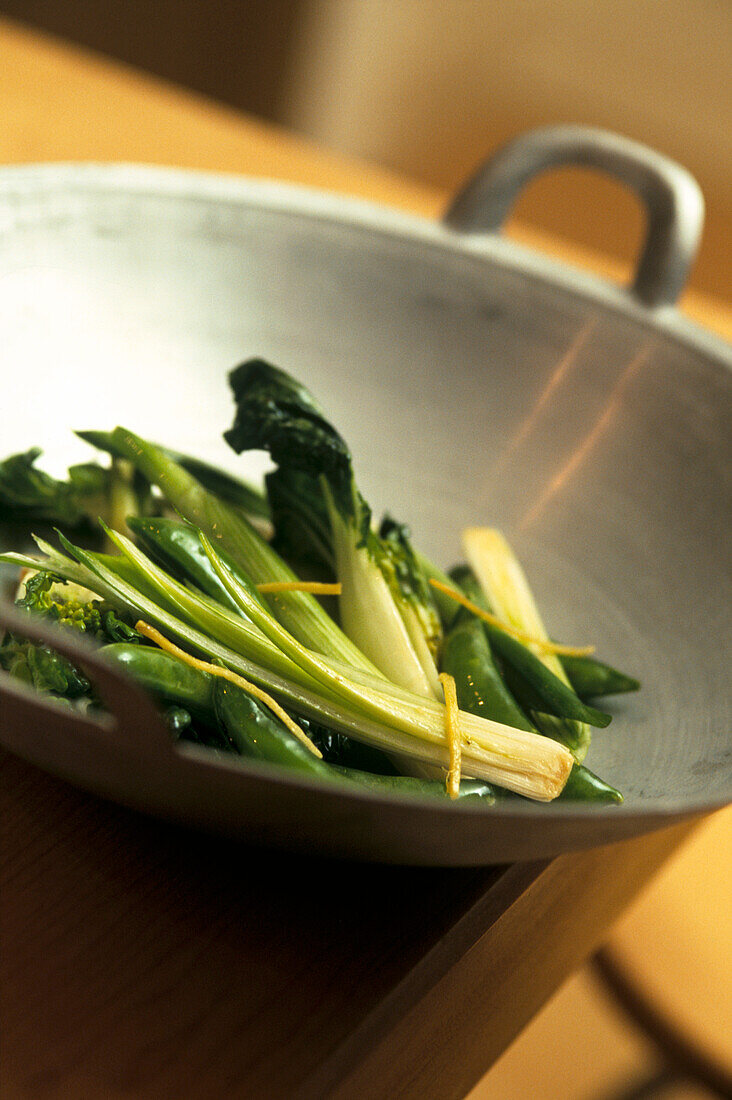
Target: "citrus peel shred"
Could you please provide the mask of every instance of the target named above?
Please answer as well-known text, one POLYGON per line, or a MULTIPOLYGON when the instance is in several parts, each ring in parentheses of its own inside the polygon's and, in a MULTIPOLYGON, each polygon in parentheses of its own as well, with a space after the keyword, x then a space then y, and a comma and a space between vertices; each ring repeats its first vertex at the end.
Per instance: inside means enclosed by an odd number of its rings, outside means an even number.
POLYGON ((438 678, 443 688, 445 703, 445 728, 450 757, 449 767, 446 784, 447 794, 453 799, 459 798, 462 757, 462 739, 459 721, 459 710, 454 677, 446 673, 441 673, 438 678))
POLYGON ((304 592, 316 595, 332 595, 339 596, 342 592, 342 586, 340 582, 334 583, 295 581, 278 581, 260 583, 255 586, 260 594, 274 594, 282 592, 304 592))
POLYGON ((277 702, 267 693, 238 674, 228 669, 196 658, 182 650, 153 627, 140 619, 134 626, 137 631, 155 643, 159 648, 180 659, 190 666, 199 670, 226 680, 238 686, 258 700, 275 714, 295 737, 317 757, 322 759, 322 753, 277 702))
POLYGON ((580 647, 558 643, 535 637, 517 629, 501 621, 500 618, 485 610, 454 589, 434 578, 429 578, 429 583, 435 588, 464 607, 479 618, 499 628, 523 643, 533 646, 542 652, 568 656, 588 656, 595 652, 595 645, 580 647))

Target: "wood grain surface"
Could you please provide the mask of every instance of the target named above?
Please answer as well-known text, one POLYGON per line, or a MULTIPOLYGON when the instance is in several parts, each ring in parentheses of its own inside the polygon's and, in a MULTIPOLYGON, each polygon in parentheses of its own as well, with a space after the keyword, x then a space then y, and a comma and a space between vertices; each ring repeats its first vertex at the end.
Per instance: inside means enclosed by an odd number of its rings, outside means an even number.
MULTIPOLYGON (((448 871, 359 866, 262 852, 161 824, 67 787, 5 753, 0 758, 0 1025, 0 1093, 4 1100, 245 1097, 266 1100, 297 1096, 444 1098, 462 1096, 564 978, 600 941, 619 912, 693 827, 692 823, 630 842, 541 864, 448 871)), ((345 191, 433 216, 443 207, 446 196, 371 168, 339 160, 228 110, 0 21, 0 160, 11 162, 100 159, 148 161, 277 177, 345 191)), ((610 277, 619 273, 612 264, 526 231, 525 238, 570 261, 589 261, 610 277)), ((689 296, 688 311, 723 332, 732 333, 732 318, 716 303, 689 296)))
POLYGON ((454 1097, 462 1097, 567 974, 586 957, 636 890, 693 827, 686 825, 639 840, 543 863, 464 871, 374 867, 265 852, 164 825, 79 792, 4 754, 0 760, 0 818, 2 822, 0 1006, 3 1033, 0 1090, 3 1098, 242 1097, 454 1097))

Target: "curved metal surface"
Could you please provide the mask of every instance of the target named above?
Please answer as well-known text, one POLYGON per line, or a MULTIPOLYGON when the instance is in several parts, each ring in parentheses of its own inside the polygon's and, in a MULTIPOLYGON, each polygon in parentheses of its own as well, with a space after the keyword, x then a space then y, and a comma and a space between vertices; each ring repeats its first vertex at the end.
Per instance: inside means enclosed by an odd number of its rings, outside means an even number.
POLYGON ((612 176, 632 189, 643 203, 647 217, 646 236, 630 292, 644 305, 652 307, 675 303, 686 282, 701 239, 704 215, 704 202, 700 188, 688 171, 670 159, 643 145, 607 131, 586 126, 551 126, 523 134, 497 151, 478 171, 452 202, 444 217, 446 224, 462 232, 499 232, 521 190, 537 175, 551 168, 570 165, 596 168, 612 176))
POLYGON ((598 642, 601 656, 643 678, 643 692, 613 704, 614 725, 596 733, 587 763, 627 793, 623 807, 519 806, 481 810, 325 790, 269 769, 174 749, 164 767, 118 767, 113 739, 90 754, 42 710, 19 726, 6 721, 8 695, 0 700, 0 741, 20 754, 88 788, 144 810, 270 843, 392 862, 467 864, 534 858, 630 836, 723 804, 732 794, 728 680, 730 567, 728 529, 732 427, 730 348, 685 324, 672 309, 654 314, 618 291, 527 257, 499 237, 484 246, 448 229, 360 204, 286 188, 190 173, 89 167, 11 170, 0 177, 0 322, 4 334, 2 436, 5 451, 43 443, 51 469, 90 454, 69 436, 73 427, 109 427, 118 422, 252 476, 263 467, 243 464, 220 441, 232 415, 224 374, 239 359, 260 353, 299 375, 315 390, 353 448, 360 483, 374 505, 410 521, 418 544, 445 567, 459 555, 459 528, 484 521, 505 528, 524 561, 550 628, 557 636, 598 642), (28 380, 53 380, 55 400, 43 401, 28 380))

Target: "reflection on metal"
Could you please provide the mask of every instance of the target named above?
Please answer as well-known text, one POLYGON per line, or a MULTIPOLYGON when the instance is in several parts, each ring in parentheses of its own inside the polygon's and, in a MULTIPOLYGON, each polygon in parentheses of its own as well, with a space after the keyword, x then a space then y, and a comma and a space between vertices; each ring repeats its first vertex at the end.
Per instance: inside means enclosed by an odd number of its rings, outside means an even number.
POLYGON ((520 425, 500 458, 494 473, 499 473, 509 458, 526 439, 538 423, 540 415, 563 380, 577 362, 580 354, 596 330, 599 319, 597 314, 592 314, 550 374, 547 382, 534 405, 520 425))
POLYGON ((620 375, 608 398, 606 405, 591 429, 573 450, 568 460, 551 479, 544 490, 519 523, 519 530, 524 531, 533 524, 549 502, 566 484, 581 465, 607 429, 621 406, 625 389, 631 380, 648 360, 655 343, 649 341, 640 349, 620 375))

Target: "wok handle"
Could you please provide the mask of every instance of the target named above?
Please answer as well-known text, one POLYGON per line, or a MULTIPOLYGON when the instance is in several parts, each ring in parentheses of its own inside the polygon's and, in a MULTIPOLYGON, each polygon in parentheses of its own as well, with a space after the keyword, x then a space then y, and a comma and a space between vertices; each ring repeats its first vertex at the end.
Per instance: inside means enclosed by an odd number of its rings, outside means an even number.
MULTIPOLYGON (((174 750, 173 740, 152 700, 134 681, 120 673, 107 662, 97 646, 73 629, 60 627, 17 609, 0 598, 0 639, 4 628, 19 636, 53 648, 83 670, 94 685, 113 717, 116 736, 124 739, 124 746, 145 758, 169 758, 174 750)), ((58 703, 27 687, 0 670, 0 714, 3 724, 12 729, 15 724, 28 726, 29 716, 36 716, 37 723, 48 722, 69 726, 71 719, 93 734, 96 729, 100 738, 109 739, 109 716, 75 715, 72 709, 60 711, 58 703)))
POLYGON ((683 289, 700 242, 704 216, 704 200, 698 184, 688 171, 673 161, 643 145, 602 129, 568 124, 537 129, 516 138, 498 150, 456 196, 444 215, 444 221, 449 227, 464 232, 499 232, 519 192, 534 176, 553 167, 574 165, 595 168, 606 172, 635 191, 643 204, 647 215, 646 235, 635 275, 629 290, 632 296, 648 307, 672 305, 683 289))

